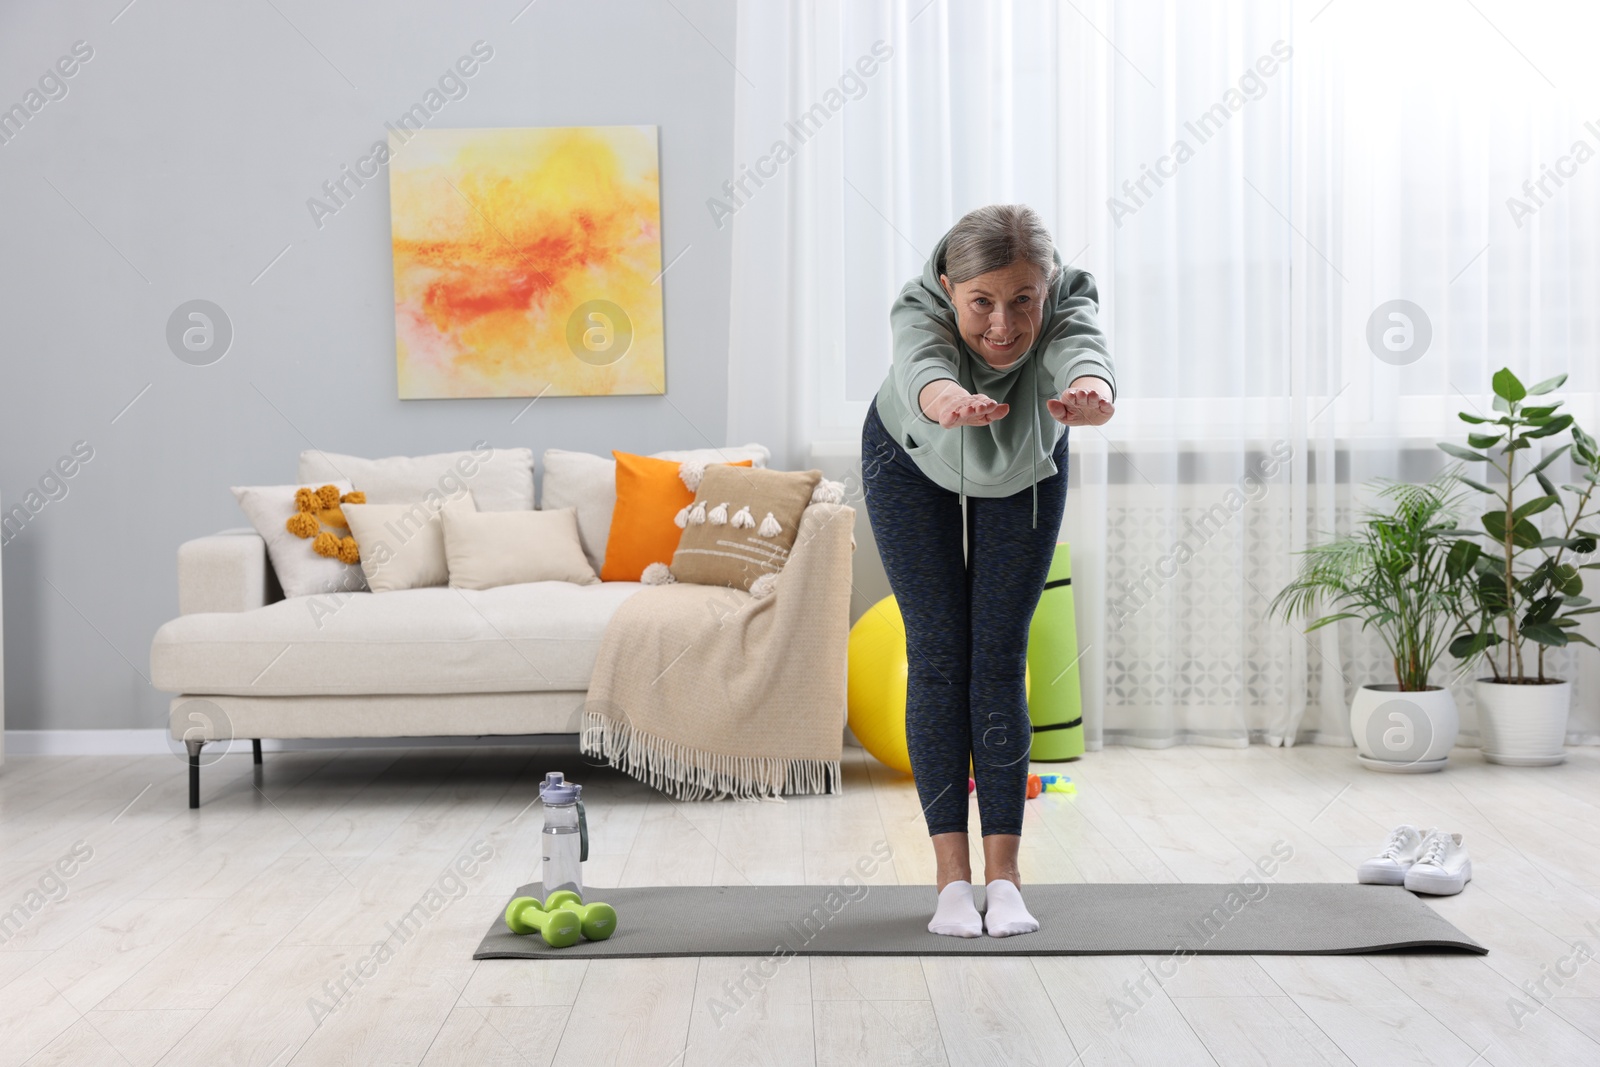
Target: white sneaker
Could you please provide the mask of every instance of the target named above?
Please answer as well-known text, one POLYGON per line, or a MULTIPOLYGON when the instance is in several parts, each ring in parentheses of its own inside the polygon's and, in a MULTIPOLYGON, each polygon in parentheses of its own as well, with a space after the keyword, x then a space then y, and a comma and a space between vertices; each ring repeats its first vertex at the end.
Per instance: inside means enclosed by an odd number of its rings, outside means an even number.
POLYGON ((1403 884, 1407 890, 1436 895, 1453 895, 1461 892, 1465 884, 1471 877, 1471 864, 1459 833, 1447 833, 1435 830, 1429 834, 1415 862, 1406 873, 1403 884))
POLYGON ((1425 832, 1410 824, 1403 824, 1392 831, 1384 848, 1378 855, 1362 863, 1357 872, 1358 882, 1365 884, 1404 885, 1408 871, 1416 861, 1427 837, 1432 830, 1425 832))

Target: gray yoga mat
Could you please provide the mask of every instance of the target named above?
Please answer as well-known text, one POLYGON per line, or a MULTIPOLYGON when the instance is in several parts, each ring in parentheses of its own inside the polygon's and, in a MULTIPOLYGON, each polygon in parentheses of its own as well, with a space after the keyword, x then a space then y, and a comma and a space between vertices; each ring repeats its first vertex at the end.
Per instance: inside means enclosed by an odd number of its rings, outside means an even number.
MULTIPOLYGON (((961 939, 930 934, 926 928, 935 898, 933 886, 857 885, 848 888, 832 885, 642 887, 591 890, 585 897, 614 905, 619 915, 617 932, 609 939, 553 950, 538 937, 510 933, 497 913, 473 959, 797 955, 950 955, 1261 954, 1308 955, 1368 953, 1399 949, 1456 951, 1484 955, 1488 952, 1403 887, 1334 883, 1252 883, 1163 883, 1028 884, 1024 889, 1030 911, 1041 920, 1042 930, 1018 937, 961 939)), ((541 884, 533 882, 514 895, 544 898, 541 884)))

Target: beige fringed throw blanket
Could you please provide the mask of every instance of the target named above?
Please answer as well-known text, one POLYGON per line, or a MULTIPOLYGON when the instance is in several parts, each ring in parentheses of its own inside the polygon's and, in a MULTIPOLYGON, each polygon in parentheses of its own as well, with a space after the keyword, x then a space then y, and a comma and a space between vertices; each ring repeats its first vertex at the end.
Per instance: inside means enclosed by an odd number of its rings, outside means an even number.
POLYGON ((793 550, 772 593, 761 599, 731 588, 689 584, 649 585, 624 601, 609 623, 603 637, 584 710, 581 749, 676 798, 688 800, 728 796, 743 799, 838 791, 845 715, 853 508, 820 502, 805 508, 793 550))

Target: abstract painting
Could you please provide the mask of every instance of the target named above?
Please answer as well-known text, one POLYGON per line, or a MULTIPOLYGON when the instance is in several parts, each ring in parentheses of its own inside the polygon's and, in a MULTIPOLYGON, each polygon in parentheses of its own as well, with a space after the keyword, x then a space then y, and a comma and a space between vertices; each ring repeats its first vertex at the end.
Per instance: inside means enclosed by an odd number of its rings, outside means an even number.
POLYGON ((399 398, 403 399, 646 394, 664 393, 659 176, 657 128, 650 126, 411 130, 406 141, 391 133, 389 159, 399 398))

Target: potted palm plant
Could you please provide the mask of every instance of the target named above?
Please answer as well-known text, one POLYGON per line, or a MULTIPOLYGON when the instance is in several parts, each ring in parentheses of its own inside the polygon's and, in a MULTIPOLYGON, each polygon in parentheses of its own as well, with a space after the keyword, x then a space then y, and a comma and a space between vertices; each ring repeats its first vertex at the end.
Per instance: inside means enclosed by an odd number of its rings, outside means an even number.
POLYGON ((1443 442, 1438 447, 1456 458, 1491 469, 1482 481, 1458 475, 1463 484, 1491 499, 1476 528, 1460 531, 1462 553, 1471 571, 1450 652, 1468 665, 1486 660, 1492 676, 1475 680, 1483 754, 1491 762, 1518 765, 1546 765, 1562 762, 1571 683, 1545 675, 1546 649, 1593 642, 1579 632, 1579 616, 1600 610, 1584 597, 1581 570, 1600 568, 1592 559, 1598 536, 1584 526, 1599 517, 1600 453, 1595 440, 1559 409, 1561 401, 1527 404, 1528 398, 1547 394, 1565 383, 1565 373, 1526 387, 1504 367, 1492 377, 1494 418, 1461 412, 1461 420, 1487 429, 1469 433, 1467 447, 1443 442), (1569 455, 1576 481, 1557 487, 1545 472, 1562 455, 1569 455), (1570 440, 1534 461, 1534 443, 1570 431, 1570 440), (1539 492, 1522 494, 1528 479, 1536 480, 1539 492), (1533 518, 1542 514, 1549 531, 1541 530, 1533 518))
POLYGON ((1451 471, 1424 485, 1381 483, 1379 498, 1393 502, 1388 510, 1367 509, 1353 533, 1304 550, 1300 574, 1273 599, 1271 614, 1311 619, 1322 603, 1343 609, 1311 620, 1306 633, 1345 619, 1358 619, 1379 636, 1392 657, 1395 681, 1362 685, 1351 701, 1351 729, 1362 764, 1376 770, 1411 772, 1435 771, 1444 768, 1458 732, 1458 712, 1449 688, 1430 683, 1430 676, 1451 636, 1451 623, 1463 613, 1461 580, 1466 564, 1460 540, 1451 536, 1458 528, 1462 493, 1451 471))

